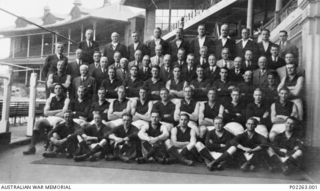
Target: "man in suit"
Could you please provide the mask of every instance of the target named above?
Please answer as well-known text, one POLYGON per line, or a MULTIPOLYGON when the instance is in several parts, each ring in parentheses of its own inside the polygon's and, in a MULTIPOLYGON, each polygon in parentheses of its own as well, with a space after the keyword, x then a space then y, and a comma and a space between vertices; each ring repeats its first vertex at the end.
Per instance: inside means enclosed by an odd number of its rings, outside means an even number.
POLYGON ((131 35, 133 43, 128 46, 128 55, 129 61, 133 61, 135 58, 135 52, 138 50, 140 50, 142 55, 142 57, 147 54, 149 54, 149 51, 146 45, 140 41, 139 34, 138 32, 133 32, 131 35))
POLYGON ((87 29, 85 33, 85 40, 80 42, 78 48, 82 50, 83 54, 83 61, 89 64, 93 63, 94 62, 93 57, 93 55, 95 51, 99 51, 99 44, 95 41, 93 41, 93 30, 91 29, 87 29))
POLYGON ((160 77, 162 81, 166 82, 172 78, 173 73, 172 69, 173 69, 171 60, 171 56, 170 54, 166 54, 164 57, 163 64, 160 68, 160 77))
POLYGON ((244 58, 244 57, 246 50, 251 50, 255 56, 257 53, 257 46, 255 42, 251 39, 249 38, 250 30, 246 28, 245 28, 241 30, 241 36, 242 38, 236 44, 236 56, 238 56, 244 58))
POLYGON ((299 67, 296 61, 296 59, 292 53, 287 53, 285 56, 285 61, 286 65, 284 66, 281 67, 276 70, 280 79, 282 79, 287 76, 287 70, 286 66, 288 64, 293 64, 297 65, 296 71, 298 75, 300 75, 304 76, 305 74, 305 72, 303 68, 299 67))
POLYGON ((128 78, 130 74, 128 68, 128 59, 124 58, 121 58, 120 63, 120 68, 117 68, 116 71, 116 75, 119 80, 123 81, 127 78, 128 78))
POLYGON ((151 76, 151 70, 150 61, 150 57, 149 55, 145 55, 142 60, 142 65, 140 69, 139 70, 139 78, 143 81, 144 81, 148 80, 151 76))
POLYGON ((216 65, 216 58, 214 54, 210 54, 208 58, 208 62, 209 66, 208 67, 204 69, 204 74, 205 78, 209 80, 210 82, 214 82, 215 80, 219 79, 220 75, 219 77, 220 68, 216 65))
POLYGON ((94 62, 90 64, 89 65, 89 75, 92 76, 94 70, 100 68, 100 64, 101 54, 99 51, 95 51, 93 54, 93 60, 94 62))
POLYGON ((114 54, 113 58, 114 62, 115 63, 109 63, 111 64, 107 67, 113 67, 117 69, 118 68, 120 68, 120 61, 122 57, 121 53, 118 51, 117 50, 114 54))
POLYGON ((233 68, 234 66, 233 62, 230 58, 230 52, 229 48, 223 48, 221 51, 221 58, 222 59, 218 60, 217 65, 219 68, 225 67, 229 69, 229 70, 233 68))
POLYGON ((180 65, 178 66, 183 67, 187 64, 186 63, 185 59, 186 53, 185 49, 181 48, 179 48, 176 56, 177 58, 177 59, 174 63, 173 61, 173 66, 176 65, 180 65))
POLYGON ((100 63, 100 67, 94 70, 92 76, 96 81, 97 86, 97 88, 98 86, 97 91, 98 89, 101 85, 103 80, 108 78, 108 73, 107 69, 108 61, 107 57, 103 56, 102 58, 101 56, 100 63))
POLYGON ((187 82, 191 82, 192 80, 196 78, 196 67, 194 61, 195 63, 195 58, 194 54, 190 53, 189 53, 187 57, 187 61, 186 59, 187 64, 182 68, 182 75, 183 79, 187 81, 187 82))
POLYGON ((160 67, 162 66, 163 62, 163 49, 162 45, 156 45, 155 48, 155 55, 152 57, 151 57, 150 61, 151 59, 151 64, 152 66, 156 65, 160 67))
POLYGON ((285 65, 286 64, 284 59, 279 56, 279 47, 278 45, 275 45, 271 46, 271 57, 268 58, 269 62, 268 61, 269 65, 267 66, 269 69, 276 70, 278 68, 279 68, 285 65))
POLYGON ((228 24, 223 24, 220 29, 221 35, 219 38, 220 39, 215 40, 214 43, 215 50, 214 51, 215 54, 218 59, 221 59, 222 57, 220 54, 224 48, 228 48, 230 53, 229 52, 230 59, 233 59, 235 54, 234 52, 235 48, 235 41, 230 38, 229 35, 229 28, 228 24))
POLYGON ((261 56, 258 60, 258 62, 259 68, 254 71, 253 74, 253 85, 260 88, 264 88, 268 86, 268 74, 270 70, 268 69, 267 68, 267 58, 265 56, 261 56))
POLYGON ((250 50, 246 50, 245 52, 243 65, 242 66, 241 68, 245 70, 245 71, 249 70, 252 71, 258 68, 257 64, 254 62, 253 57, 253 52, 250 50))
POLYGON ((271 56, 270 49, 271 51, 271 46, 275 44, 273 43, 269 40, 270 35, 270 31, 267 29, 263 29, 261 33, 262 38, 261 42, 258 43, 259 57, 262 56, 266 56, 267 58, 271 56))
POLYGON ((115 62, 114 61, 113 57, 115 52, 118 51, 120 52, 122 57, 127 57, 127 49, 125 45, 121 44, 119 40, 120 36, 117 32, 113 32, 111 36, 111 40, 113 40, 105 46, 103 50, 103 56, 106 56, 110 62, 111 63, 115 62))
POLYGON ((77 91, 80 86, 83 86, 85 89, 85 98, 91 100, 93 100, 96 92, 96 80, 92 77, 88 75, 88 66, 86 65, 81 65, 80 68, 80 76, 74 78, 72 83, 74 92, 73 93, 74 97, 76 97, 77 91))
POLYGON ((155 48, 157 45, 161 45, 163 50, 163 54, 168 54, 170 53, 169 48, 170 48, 168 43, 161 38, 162 32, 160 28, 158 27, 154 29, 153 37, 154 38, 146 43, 149 51, 149 56, 152 57, 156 55, 155 48))
POLYGON ((208 48, 208 52, 209 54, 213 52, 213 42, 210 38, 206 36, 206 29, 204 25, 199 25, 197 30, 198 32, 198 36, 195 38, 191 40, 189 49, 191 54, 192 53, 193 53, 195 57, 195 58, 199 58, 200 56, 199 52, 201 47, 204 46, 205 46, 208 48))
POLYGON ((280 51, 280 56, 281 58, 285 58, 285 55, 288 53, 292 53, 297 60, 298 60, 299 56, 299 52, 298 47, 288 41, 288 35, 287 31, 283 30, 282 29, 279 33, 279 37, 280 41, 279 43, 280 51))
POLYGON ((170 42, 170 52, 173 57, 173 61, 175 61, 177 60, 177 56, 178 50, 182 48, 183 49, 184 49, 187 55, 189 47, 187 40, 186 42, 183 37, 183 28, 179 28, 175 30, 176 33, 175 38, 174 40, 170 42))
POLYGON ((242 58, 240 57, 236 57, 234 60, 234 68, 229 71, 229 80, 234 83, 237 84, 241 83, 243 80, 243 75, 245 71, 241 68, 242 64, 242 58))
POLYGON ((68 64, 68 59, 67 57, 63 55, 64 47, 63 43, 59 42, 55 44, 55 54, 51 55, 48 56, 45 60, 44 66, 42 70, 42 75, 43 79, 47 80, 48 75, 57 71, 57 62, 60 60, 64 60, 66 64, 67 62, 68 64))
POLYGON ((83 65, 89 65, 83 61, 82 58, 82 51, 81 49, 77 49, 75 53, 76 58, 74 62, 69 63, 68 68, 68 74, 69 72, 72 78, 73 79, 79 76, 80 76, 80 66, 83 65))
POLYGON ((208 48, 206 46, 202 46, 200 49, 200 53, 199 51, 200 56, 198 59, 197 57, 196 66, 199 65, 203 67, 204 69, 208 67, 208 63, 207 59, 208 55, 208 48))
POLYGON ((138 66, 136 67, 140 68, 142 64, 142 60, 143 56, 142 51, 139 49, 138 48, 135 52, 134 56, 134 60, 130 62, 129 63, 129 68, 131 68, 133 66, 138 66))

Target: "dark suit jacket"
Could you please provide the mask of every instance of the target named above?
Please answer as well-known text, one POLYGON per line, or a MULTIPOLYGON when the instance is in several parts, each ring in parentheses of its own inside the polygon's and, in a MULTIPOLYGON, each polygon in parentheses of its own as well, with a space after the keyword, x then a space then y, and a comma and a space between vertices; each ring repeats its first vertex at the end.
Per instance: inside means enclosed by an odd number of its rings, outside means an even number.
POLYGON ((89 48, 86 40, 80 42, 78 48, 82 49, 82 52, 83 56, 82 54, 83 58, 82 56, 83 61, 89 64, 93 63, 94 61, 93 62, 93 57, 94 51, 99 51, 99 44, 95 41, 91 41, 91 45, 89 48))
POLYGON ((230 59, 233 59, 235 56, 235 41, 232 39, 227 39, 227 40, 224 46, 223 47, 222 40, 223 39, 216 39, 214 42, 214 53, 217 59, 217 60, 221 59, 221 52, 223 48, 228 48, 230 52, 230 59))
POLYGON ((115 49, 114 51, 112 44, 113 43, 109 43, 104 47, 103 52, 103 56, 106 56, 108 58, 108 62, 111 63, 115 62, 114 61, 113 56, 114 58, 114 54, 117 50, 118 51, 120 52, 122 57, 127 57, 127 50, 126 46, 123 45, 119 43, 118 44, 115 49))
POLYGON ((179 64, 178 61, 173 62, 172 65, 172 66, 179 65, 181 67, 181 70, 183 66, 184 68, 187 64, 185 60, 184 61, 183 59, 182 64, 179 64))
POLYGON ((215 71, 211 72, 213 71, 210 71, 210 67, 208 65, 208 67, 204 69, 204 74, 206 79, 207 79, 211 82, 212 82, 220 78, 219 72, 220 74, 220 69, 217 65, 215 71))
POLYGON ((182 41, 179 47, 178 47, 176 43, 177 39, 173 39, 175 40, 171 41, 169 45, 170 45, 170 53, 172 57, 172 58, 175 62, 177 59, 177 53, 179 48, 183 48, 185 50, 185 54, 186 56, 189 52, 189 44, 186 40, 182 39, 182 41))
POLYGON ((258 56, 257 53, 258 55, 257 45, 254 41, 249 39, 245 46, 246 47, 243 47, 242 42, 242 40, 241 40, 237 43, 236 44, 236 56, 238 56, 244 58, 244 57, 246 50, 251 50, 253 52, 253 56, 256 58, 258 56))
MULTIPOLYGON (((92 64, 89 64, 89 74, 91 77, 93 73, 96 68, 94 63, 90 63, 92 64)), ((98 68, 100 68, 100 63, 99 66, 98 68)))
MULTIPOLYGON (((206 59, 205 57, 205 63, 201 65, 204 69, 208 67, 209 66, 208 61, 207 57, 206 59)), ((200 65, 200 58, 197 58, 195 61, 195 66, 198 67, 196 66, 200 65)))
POLYGON ((258 67, 257 63, 256 63, 252 61, 250 66, 248 67, 247 68, 246 61, 243 61, 241 67, 244 71, 249 70, 253 71, 254 70, 258 68, 258 67))
POLYGON ((273 43, 270 41, 269 40, 269 45, 267 49, 267 50, 266 52, 263 46, 263 44, 264 43, 260 42, 257 44, 259 53, 259 56, 257 58, 261 56, 266 56, 267 58, 271 56, 270 49, 271 51, 271 46, 275 44, 273 43))
POLYGON ((188 67, 187 64, 183 67, 182 68, 182 73, 181 71, 182 77, 182 79, 186 80, 187 82, 191 82, 192 80, 196 78, 196 66, 193 66, 192 70, 190 71, 188 71, 188 67))
POLYGON ((94 78, 90 76, 89 75, 85 81, 82 81, 80 76, 79 76, 74 79, 73 80, 72 84, 73 90, 73 96, 76 97, 77 93, 76 95, 77 90, 80 85, 84 86, 86 89, 85 93, 86 97, 86 98, 90 99, 94 99, 94 97, 96 90, 96 82, 94 78))
MULTIPOLYGON (((47 79, 48 75, 52 73, 55 73, 57 70, 57 63, 59 60, 56 54, 52 54, 54 55, 49 55, 45 60, 44 66, 42 70, 42 75, 43 79, 47 79)), ((63 56, 59 59, 61 60, 65 60, 66 63, 68 63, 68 58, 66 56, 62 55, 63 56)))
MULTIPOLYGON (((146 44, 149 51, 149 56, 151 57, 155 56, 155 47, 156 45, 154 40, 151 40, 146 43, 146 44)), ((162 39, 161 38, 160 43, 162 46, 162 55, 169 54, 170 54, 170 47, 168 43, 162 39)))
POLYGON ((102 72, 102 70, 99 66, 99 68, 94 70, 92 74, 92 76, 96 81, 97 88, 100 87, 103 80, 108 78, 108 73, 106 68, 104 72, 102 72))
POLYGON ((171 67, 169 72, 166 70, 164 64, 162 67, 161 65, 160 72, 160 76, 161 80, 165 82, 165 83, 173 77, 173 72, 171 67))
MULTIPOLYGON (((80 76, 80 67, 77 63, 76 61, 69 63, 67 69, 67 73, 71 75, 72 79, 74 79, 76 77, 80 76)), ((89 65, 86 63, 82 62, 82 64, 84 64, 89 65)))
MULTIPOLYGON (((197 37, 193 39, 192 39, 190 43, 189 49, 190 53, 193 53, 194 54, 196 59, 200 57, 200 52, 199 54, 200 47, 198 39, 198 37, 197 37)), ((202 45, 207 46, 208 50, 208 55, 212 53, 213 53, 214 49, 214 44, 212 40, 208 37, 206 35, 205 39, 204 44, 202 45)))
POLYGON ((123 81, 129 77, 130 75, 129 71, 127 70, 126 70, 125 74, 121 68, 117 68, 116 71, 116 75, 117 79, 118 79, 123 82, 123 81))
POLYGON ((278 57, 277 61, 273 61, 272 58, 273 57, 268 57, 268 66, 267 64, 268 69, 276 70, 276 69, 286 65, 286 63, 284 59, 280 57, 278 57))
POLYGON ((151 79, 151 69, 149 66, 147 72, 144 72, 143 67, 139 70, 139 78, 143 81, 145 81, 149 79, 150 77, 151 79))
POLYGON ((141 50, 142 52, 142 56, 147 55, 145 54, 149 54, 149 51, 146 45, 141 42, 140 41, 136 49, 134 49, 134 44, 130 44, 128 47, 128 50, 127 50, 129 61, 135 60, 134 59, 134 55, 136 50, 141 50))
POLYGON ((229 70, 229 79, 230 81, 238 84, 242 82, 243 82, 244 78, 243 80, 243 75, 245 71, 244 69, 240 69, 240 73, 238 74, 236 74, 235 69, 231 69, 233 70, 229 70))

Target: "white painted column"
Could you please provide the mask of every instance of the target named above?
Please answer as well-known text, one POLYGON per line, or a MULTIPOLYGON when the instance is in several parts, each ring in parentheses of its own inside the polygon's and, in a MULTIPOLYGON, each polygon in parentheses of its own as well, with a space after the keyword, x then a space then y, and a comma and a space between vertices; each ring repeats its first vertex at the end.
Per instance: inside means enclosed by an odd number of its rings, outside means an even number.
POLYGON ((15 40, 13 36, 11 39, 12 51, 12 55, 11 53, 13 59, 14 57, 15 59, 15 40))
POLYGON ((44 48, 44 34, 42 34, 41 37, 41 52, 40 57, 43 58, 44 48))
POLYGON ((29 101, 28 119, 27 126, 27 130, 26 135, 28 136, 32 136, 33 132, 33 129, 35 121, 35 117, 36 99, 36 95, 37 77, 37 73, 33 72, 32 74, 31 72, 30 83, 29 101))
POLYGON ((30 36, 31 35, 27 36, 27 58, 29 58, 30 54, 30 36))
POLYGON ((307 136, 306 140, 308 146, 320 147, 320 130, 319 126, 320 122, 320 81, 320 67, 319 63, 320 57, 320 16, 320 0, 299 0, 298 3, 299 7, 303 10, 301 23, 302 27, 302 64, 303 62, 305 67, 306 73, 305 81, 306 91, 306 98, 305 96, 307 112, 306 121, 306 127, 307 136))
POLYGON ((274 20, 277 26, 280 22, 280 15, 279 11, 280 11, 282 7, 282 2, 283 4, 282 0, 276 0, 275 13, 275 15, 274 20))
POLYGON ((3 95, 3 99, 2 114, 2 118, 0 122, 0 133, 10 132, 9 131, 9 122, 10 104, 11 93, 12 81, 12 75, 13 71, 12 67, 8 66, 3 66, 1 67, 0 76, 3 77, 4 81, 3 88, 4 86, 3 95))
POLYGON ((83 41, 84 27, 82 23, 81 26, 81 41, 83 41))
POLYGON ((253 30, 252 26, 253 20, 253 0, 248 0, 247 9, 247 28, 250 29, 250 34, 252 34, 253 30))
POLYGON ((95 42, 96 38, 96 30, 97 24, 95 21, 93 24, 93 39, 95 42))
POLYGON ((56 35, 52 34, 52 45, 51 54, 53 54, 55 50, 55 36, 56 35))
POLYGON ((70 54, 70 49, 71 41, 70 43, 71 35, 71 28, 69 28, 68 31, 68 40, 69 38, 68 42, 67 53, 68 58, 70 54))

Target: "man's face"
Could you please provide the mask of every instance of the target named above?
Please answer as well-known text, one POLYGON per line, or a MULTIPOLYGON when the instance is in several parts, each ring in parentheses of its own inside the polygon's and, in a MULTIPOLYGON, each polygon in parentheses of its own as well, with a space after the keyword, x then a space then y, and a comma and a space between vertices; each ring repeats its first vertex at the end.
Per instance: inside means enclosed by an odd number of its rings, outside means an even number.
POLYGON ((113 33, 111 37, 112 42, 116 43, 119 42, 119 35, 117 33, 113 33))
POLYGON ((246 123, 246 127, 248 131, 253 132, 256 127, 257 126, 253 120, 249 119, 248 119, 246 123))
POLYGON ((286 64, 291 63, 295 62, 294 61, 294 57, 293 54, 289 53, 285 55, 285 60, 286 64))
POLYGON ((136 61, 139 61, 140 62, 142 58, 142 53, 139 49, 138 51, 136 51, 134 56, 136 61))
POLYGON ((93 31, 91 30, 87 30, 85 36, 86 36, 86 40, 91 40, 93 36, 93 31))
POLYGON ((296 122, 291 119, 287 119, 285 125, 287 133, 288 132, 292 132, 294 129, 296 124, 294 123, 296 122))
POLYGON ((187 99, 191 99, 192 95, 192 89, 190 87, 186 87, 184 90, 184 97, 187 99))
POLYGON ((159 113, 151 113, 151 123, 155 125, 159 124, 160 120, 160 118, 159 113))
POLYGON ((56 53, 58 54, 62 54, 64 50, 63 44, 57 44, 56 47, 56 53))
POLYGON ((187 64, 191 65, 192 67, 194 63, 194 56, 188 56, 187 59, 187 64))
POLYGON ((139 41, 139 37, 137 33, 133 33, 132 36, 133 43, 134 42, 138 42, 139 41))
POLYGON ((154 37, 158 39, 159 38, 161 37, 161 31, 159 29, 155 29, 154 32, 154 37))
POLYGON ((115 70, 113 69, 109 69, 108 72, 109 77, 112 79, 114 79, 115 75, 115 70))
POLYGON ((262 31, 261 36, 262 34, 262 40, 268 41, 269 39, 270 34, 269 33, 268 31, 262 31))
POLYGON ((268 60, 264 57, 260 57, 262 58, 259 58, 258 63, 260 69, 266 69, 267 61, 268 60))
POLYGON ((284 90, 280 90, 279 95, 280 100, 282 101, 286 101, 288 98, 288 91, 284 90))
POLYGON ((241 68, 241 64, 242 60, 240 57, 236 57, 234 60, 234 67, 237 68, 241 68))
POLYGON ((205 27, 201 25, 198 27, 198 35, 200 36, 204 36, 205 34, 205 27))
POLYGON ((227 25, 223 25, 221 28, 221 34, 223 37, 227 37, 229 32, 228 26, 227 25))
POLYGON ((94 122, 96 125, 100 125, 102 123, 102 119, 100 115, 99 114, 95 114, 93 117, 94 122))
POLYGON ((203 68, 197 68, 196 71, 197 76, 201 78, 203 77, 203 68))
POLYGON ((178 30, 177 28, 176 32, 175 36, 176 34, 176 39, 181 39, 182 37, 182 32, 179 28, 178 30))
POLYGON ((132 121, 131 117, 127 116, 123 116, 122 120, 123 118, 123 123, 124 127, 128 128, 130 125, 132 121))
POLYGON ((64 120, 67 121, 65 122, 70 124, 73 120, 72 115, 71 113, 65 113, 64 116, 64 120))
POLYGON ((63 90, 62 86, 60 85, 56 85, 54 88, 54 90, 55 94, 60 96, 62 94, 63 90))
POLYGON ((101 54, 99 53, 94 53, 93 58, 94 62, 100 63, 98 62, 100 62, 101 54))
POLYGON ((181 117, 180 115, 179 124, 181 127, 187 127, 187 125, 189 121, 188 117, 183 115, 181 117))
POLYGON ((142 62, 144 67, 149 67, 150 61, 150 60, 149 56, 144 56, 142 62))
POLYGON ((128 60, 122 59, 120 61, 120 67, 123 69, 127 69, 128 62, 126 61, 128 60))
POLYGON ((214 122, 214 126, 217 131, 220 132, 223 130, 223 123, 221 119, 215 119, 214 122))
POLYGON ((261 103, 262 99, 262 92, 260 91, 254 91, 254 92, 253 96, 256 103, 261 103))
POLYGON ((207 97, 208 95, 208 100, 210 101, 214 101, 216 98, 216 91, 211 90, 209 91, 207 97))
POLYGON ((82 99, 84 96, 85 92, 84 88, 78 88, 78 89, 77 93, 79 98, 82 99))
POLYGON ((181 50, 178 50, 177 55, 178 60, 183 60, 185 55, 185 52, 181 50))
POLYGON ((216 60, 215 56, 211 55, 208 57, 208 62, 210 66, 216 66, 216 60))
POLYGON ((155 54, 159 56, 162 54, 162 47, 158 46, 155 48, 155 54))
POLYGON ((135 67, 131 67, 130 72, 131 76, 136 77, 138 73, 138 69, 135 67))
POLYGON ((296 68, 294 64, 288 64, 286 65, 287 71, 287 73, 290 75, 295 75, 296 73, 296 68))
POLYGON ((231 96, 231 97, 234 102, 238 102, 240 97, 240 95, 238 91, 232 91, 231 96))
POLYGON ((268 75, 267 80, 269 85, 274 85, 275 83, 275 77, 272 75, 268 75))
POLYGON ((59 72, 63 72, 65 70, 65 66, 64 62, 61 62, 61 61, 57 63, 57 69, 59 72))
POLYGON ((248 83, 252 81, 252 73, 250 72, 245 72, 244 76, 243 74, 244 81, 248 83))
POLYGON ((81 76, 86 76, 88 72, 88 68, 84 67, 80 67, 80 72, 81 76))
POLYGON ((221 57, 226 60, 229 58, 229 50, 225 49, 223 51, 222 49, 221 57))
POLYGON ((123 88, 118 88, 117 95, 118 93, 118 98, 121 99, 123 99, 125 96, 125 92, 123 88))
POLYGON ((162 101, 167 101, 169 97, 169 95, 167 91, 163 90, 161 91, 160 92, 160 96, 162 101))
POLYGON ((152 76, 152 77, 157 78, 158 78, 159 72, 157 68, 152 68, 151 72, 152 76))
POLYGON ((179 79, 181 77, 181 73, 180 68, 177 68, 177 67, 173 69, 173 73, 175 78, 179 79))
POLYGON ((144 100, 145 99, 147 94, 146 90, 142 89, 141 90, 140 88, 139 93, 140 98, 144 100))
POLYGON ((106 57, 102 57, 100 61, 100 65, 102 68, 106 68, 108 63, 107 58, 106 57))
POLYGON ((121 58, 121 54, 117 52, 114 54, 114 58, 115 62, 119 63, 121 58))
POLYGON ((100 90, 99 89, 98 94, 99 101, 104 101, 105 99, 105 91, 104 90, 100 90))
POLYGON ((244 29, 243 29, 241 33, 242 39, 248 39, 249 38, 249 34, 248 30, 244 29))
POLYGON ((288 36, 287 35, 285 32, 280 32, 279 37, 280 41, 284 41, 282 42, 287 41, 288 36))
POLYGON ((82 50, 78 49, 78 51, 77 49, 75 54, 77 59, 81 59, 82 57, 82 50))
POLYGON ((165 56, 163 60, 163 64, 168 67, 171 65, 171 57, 169 56, 165 56))
POLYGON ((205 58, 207 55, 207 49, 205 48, 201 48, 199 54, 200 52, 200 56, 205 58))
POLYGON ((220 74, 221 79, 225 80, 226 79, 228 75, 228 71, 225 69, 221 69, 219 74, 220 74))
POLYGON ((270 51, 272 56, 277 57, 279 55, 279 51, 277 47, 272 47, 270 51))
POLYGON ((245 59, 249 61, 251 61, 253 57, 253 55, 251 51, 246 51, 245 54, 245 59))

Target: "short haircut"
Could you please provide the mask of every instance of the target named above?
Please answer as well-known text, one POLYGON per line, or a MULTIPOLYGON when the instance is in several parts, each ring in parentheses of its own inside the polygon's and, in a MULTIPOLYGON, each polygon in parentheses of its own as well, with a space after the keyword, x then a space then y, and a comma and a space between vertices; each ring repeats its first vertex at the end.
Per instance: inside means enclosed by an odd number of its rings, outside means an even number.
POLYGON ((225 71, 229 72, 229 69, 226 67, 221 67, 220 70, 221 73, 221 70, 227 70, 225 71))
POLYGON ((197 65, 196 70, 200 68, 203 69, 205 68, 200 65, 197 65))
POLYGON ((84 64, 80 66, 80 70, 83 69, 87 69, 87 71, 89 67, 86 65, 84 64))
POLYGON ((160 92, 163 91, 167 91, 165 92, 169 93, 169 90, 166 88, 162 88, 161 87, 160 92))
POLYGON ((284 90, 285 91, 290 92, 290 90, 285 86, 281 88, 280 88, 278 92, 280 92, 284 90))
POLYGON ((86 88, 86 87, 82 85, 81 85, 76 89, 79 90, 84 90, 85 92, 86 88))
POLYGON ((104 87, 101 87, 98 89, 98 93, 99 91, 103 91, 105 94, 106 90, 104 87))
POLYGON ((94 54, 98 54, 101 55, 101 52, 99 51, 94 51, 93 55, 94 54))
POLYGON ((121 85, 119 87, 118 85, 118 90, 123 89, 125 93, 126 89, 125 86, 121 85))
POLYGON ((285 33, 286 37, 288 34, 289 33, 285 30, 280 30, 279 33, 285 33))
POLYGON ((275 44, 273 44, 272 43, 271 48, 278 48, 279 49, 280 48, 279 45, 275 44))
POLYGON ((155 68, 159 71, 160 71, 160 67, 158 65, 154 65, 150 68, 152 69, 155 68))
POLYGON ((130 70, 134 68, 138 69, 138 66, 134 65, 133 64, 130 68, 130 70))
POLYGON ((208 94, 210 91, 214 91, 216 94, 217 92, 216 88, 209 88, 207 92, 208 94))
POLYGON ((98 115, 101 116, 101 112, 97 110, 95 110, 91 113, 94 115, 98 115))
POLYGON ((132 119, 132 115, 130 113, 126 112, 122 115, 122 119, 124 117, 128 117, 132 119))
POLYGON ((214 118, 214 122, 216 120, 221 120, 222 122, 223 123, 224 123, 224 119, 222 117, 218 116, 214 118))
POLYGON ((258 120, 256 118, 252 117, 251 117, 246 120, 249 121, 249 120, 253 121, 256 126, 258 125, 258 120))
POLYGON ((180 65, 176 64, 173 66, 173 69, 178 68, 180 71, 181 69, 180 65))
POLYGON ((184 113, 180 113, 179 116, 180 117, 185 116, 189 121, 190 119, 189 115, 183 112, 184 113))
POLYGON ((60 83, 55 83, 54 88, 57 86, 61 86, 59 87, 63 88, 63 85, 60 83))
POLYGON ((232 92, 236 92, 240 93, 240 89, 238 87, 234 87, 233 89, 232 87, 231 94, 232 92))
POLYGON ((265 28, 263 29, 262 29, 261 33, 264 32, 264 31, 269 33, 270 35, 270 30, 265 28))

